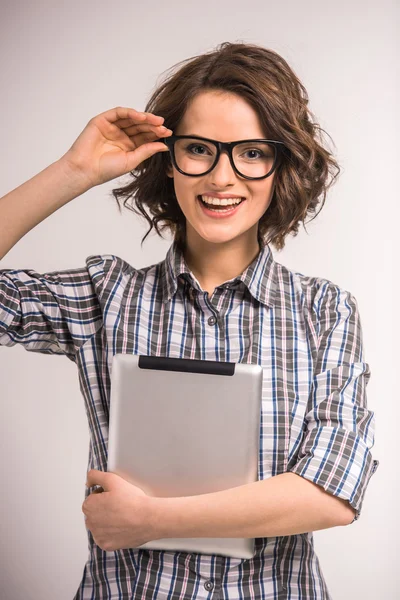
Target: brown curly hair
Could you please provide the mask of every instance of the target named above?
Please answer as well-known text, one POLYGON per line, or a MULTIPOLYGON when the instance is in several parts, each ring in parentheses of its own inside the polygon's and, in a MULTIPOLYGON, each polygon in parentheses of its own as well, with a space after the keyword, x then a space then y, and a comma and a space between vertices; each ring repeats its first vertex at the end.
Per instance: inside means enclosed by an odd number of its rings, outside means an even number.
MULTIPOLYGON (((285 159, 278 165, 275 176, 275 187, 272 199, 258 226, 258 241, 261 247, 270 243, 278 250, 282 250, 285 244, 284 239, 290 233, 297 235, 300 222, 304 223, 307 214, 314 214, 313 220, 323 207, 328 189, 335 181, 341 170, 333 156, 322 144, 322 132, 327 133, 313 120, 314 116, 308 108, 308 96, 307 91, 286 61, 276 52, 258 45, 239 42, 223 42, 213 51, 184 60, 169 69, 170 75, 155 90, 146 106, 145 111, 164 117, 164 125, 174 131, 180 122, 190 101, 201 91, 221 90, 239 95, 251 105, 259 115, 262 125, 268 131, 270 138, 284 143, 286 147, 285 159), (321 196, 322 202, 320 210, 315 213, 321 196)), ((171 165, 170 152, 159 152, 144 161, 130 174, 134 179, 128 185, 111 190, 120 210, 119 199, 124 197, 124 206, 146 219, 150 227, 142 240, 142 244, 153 228, 161 238, 163 229, 171 231, 175 241, 184 248, 186 236, 186 220, 175 195, 173 179, 167 176, 167 168, 171 165), (137 208, 128 204, 130 197, 134 199, 137 208), (146 206, 152 217, 145 211, 146 206)))

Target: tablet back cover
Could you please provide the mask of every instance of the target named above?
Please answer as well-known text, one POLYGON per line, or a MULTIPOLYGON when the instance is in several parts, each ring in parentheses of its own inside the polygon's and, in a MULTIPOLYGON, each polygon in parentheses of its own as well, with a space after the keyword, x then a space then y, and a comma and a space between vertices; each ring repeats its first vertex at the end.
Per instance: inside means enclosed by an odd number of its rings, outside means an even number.
MULTIPOLYGON (((156 497, 177 497, 210 493, 255 482, 258 478, 259 433, 262 392, 262 367, 258 365, 162 357, 115 354, 112 365, 109 436, 107 471, 115 473, 142 489, 146 494, 156 497)), ((139 548, 215 554, 240 558, 251 558, 254 554, 254 538, 167 538, 148 542, 139 548)))

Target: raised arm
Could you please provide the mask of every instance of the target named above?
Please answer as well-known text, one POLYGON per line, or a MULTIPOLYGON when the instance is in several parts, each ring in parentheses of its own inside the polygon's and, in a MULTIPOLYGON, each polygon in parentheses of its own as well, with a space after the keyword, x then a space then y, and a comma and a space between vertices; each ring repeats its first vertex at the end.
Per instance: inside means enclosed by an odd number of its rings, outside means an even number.
POLYGON ((149 113, 142 113, 130 108, 117 107, 100 114, 90 120, 83 131, 66 154, 29 180, 0 199, 0 261, 15 244, 28 232, 58 209, 91 188, 125 174, 136 168, 141 162, 160 151, 168 151, 167 145, 154 140, 170 135, 172 130, 162 129, 163 118, 149 113))
POLYGON ((66 160, 60 159, 53 163, 42 171, 0 199, 0 261, 23 236, 57 210, 92 187, 78 172, 71 167, 66 160))

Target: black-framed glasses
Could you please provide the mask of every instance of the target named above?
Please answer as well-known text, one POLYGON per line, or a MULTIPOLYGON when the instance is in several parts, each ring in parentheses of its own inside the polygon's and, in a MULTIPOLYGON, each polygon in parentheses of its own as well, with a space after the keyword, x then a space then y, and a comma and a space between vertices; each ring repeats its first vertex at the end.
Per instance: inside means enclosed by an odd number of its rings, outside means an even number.
POLYGON ((179 135, 173 135, 159 140, 168 146, 174 167, 181 173, 188 176, 196 177, 205 175, 212 171, 218 162, 221 152, 227 152, 232 167, 238 175, 247 179, 255 180, 267 178, 274 172, 281 160, 286 148, 283 142, 265 139, 251 139, 228 142, 223 142, 197 136, 179 135))

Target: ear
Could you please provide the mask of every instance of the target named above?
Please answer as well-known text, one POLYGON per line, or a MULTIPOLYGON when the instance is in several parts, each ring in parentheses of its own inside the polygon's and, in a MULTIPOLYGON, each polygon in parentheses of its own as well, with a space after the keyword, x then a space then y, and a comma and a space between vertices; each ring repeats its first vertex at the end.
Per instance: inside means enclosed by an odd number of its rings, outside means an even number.
POLYGON ((173 173, 173 168, 171 164, 167 169, 166 172, 167 176, 171 178, 175 177, 174 176, 173 173))

